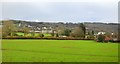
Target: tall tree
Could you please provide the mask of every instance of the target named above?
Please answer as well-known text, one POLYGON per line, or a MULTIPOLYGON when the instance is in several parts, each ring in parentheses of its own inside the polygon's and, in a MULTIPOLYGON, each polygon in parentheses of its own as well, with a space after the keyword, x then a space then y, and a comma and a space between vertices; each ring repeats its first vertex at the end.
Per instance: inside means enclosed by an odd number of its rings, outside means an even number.
POLYGON ((70 36, 71 30, 69 29, 65 29, 63 33, 63 35, 68 36, 70 36))
POLYGON ((56 28, 57 32, 59 35, 63 35, 65 29, 64 26, 60 26, 56 28))
POLYGON ((52 34, 53 38, 55 34, 54 31, 56 30, 52 30, 51 36, 52 34))
POLYGON ((84 24, 82 23, 80 23, 79 27, 81 28, 84 34, 84 38, 85 38, 86 30, 86 28, 84 24))
POLYGON ((92 30, 91 34, 92 32, 92 35, 94 35, 94 31, 92 30))
POLYGON ((29 33, 30 29, 27 27, 23 27, 22 30, 24 32, 24 36, 25 36, 29 33))
POLYGON ((79 27, 77 27, 73 30, 72 31, 70 35, 73 37, 79 37, 84 38, 84 34, 83 30, 79 27))
POLYGON ((3 35, 4 36, 13 36, 13 34, 16 30, 15 23, 14 25, 13 21, 8 20, 6 21, 1 22, 3 23, 2 31, 3 35))

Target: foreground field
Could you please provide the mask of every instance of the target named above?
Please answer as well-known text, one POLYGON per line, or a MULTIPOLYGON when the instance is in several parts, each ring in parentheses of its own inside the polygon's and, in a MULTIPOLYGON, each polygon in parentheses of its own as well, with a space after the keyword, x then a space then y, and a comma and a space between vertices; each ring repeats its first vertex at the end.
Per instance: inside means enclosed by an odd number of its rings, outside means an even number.
POLYGON ((93 41, 77 40, 2 40, 2 51, 3 55, 2 60, 4 62, 117 62, 118 60, 118 44, 116 43, 100 43, 93 41))

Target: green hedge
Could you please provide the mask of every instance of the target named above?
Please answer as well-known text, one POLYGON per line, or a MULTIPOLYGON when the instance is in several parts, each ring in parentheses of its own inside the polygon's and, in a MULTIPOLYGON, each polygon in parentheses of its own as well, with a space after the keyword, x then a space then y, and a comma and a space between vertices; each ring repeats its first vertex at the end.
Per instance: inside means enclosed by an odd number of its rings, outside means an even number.
POLYGON ((91 39, 79 38, 67 37, 32 37, 28 36, 30 37, 26 36, 28 37, 18 36, 15 36, 11 37, 4 37, 1 39, 42 39, 55 40, 93 40, 95 39, 91 39))

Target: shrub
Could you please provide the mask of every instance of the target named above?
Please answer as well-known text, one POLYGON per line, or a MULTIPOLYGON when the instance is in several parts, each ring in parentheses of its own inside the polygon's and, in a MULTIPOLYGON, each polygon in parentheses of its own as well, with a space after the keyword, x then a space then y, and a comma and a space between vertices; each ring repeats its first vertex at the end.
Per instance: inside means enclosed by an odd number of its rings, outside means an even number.
POLYGON ((58 33, 57 32, 56 37, 59 37, 58 33))
POLYGON ((101 35, 98 35, 97 41, 100 42, 104 42, 105 40, 105 36, 103 34, 99 34, 101 35))
POLYGON ((38 36, 43 37, 44 37, 44 34, 41 34, 38 36))
POLYGON ((13 36, 20 36, 18 34, 14 33, 13 36))
POLYGON ((54 36, 54 33, 51 33, 51 36, 54 36))

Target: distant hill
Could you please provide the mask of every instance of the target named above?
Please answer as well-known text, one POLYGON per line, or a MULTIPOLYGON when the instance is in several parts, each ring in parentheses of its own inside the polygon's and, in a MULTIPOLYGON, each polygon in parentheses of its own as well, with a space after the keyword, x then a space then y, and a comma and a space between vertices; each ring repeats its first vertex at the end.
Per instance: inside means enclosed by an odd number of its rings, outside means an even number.
POLYGON ((111 32, 110 33, 112 32, 117 33, 118 31, 118 24, 116 23, 108 23, 110 24, 104 23, 85 23, 86 27, 87 27, 92 30, 99 31, 111 32))
MULTIPOLYGON (((35 28, 40 27, 46 26, 47 27, 51 27, 55 29, 58 27, 62 27, 70 29, 73 29, 79 25, 79 23, 64 23, 60 22, 56 23, 44 22, 32 22, 28 21, 16 20, 8 20, 10 21, 14 21, 14 22, 16 25, 20 25, 21 23, 21 27, 27 26, 25 27, 31 26, 35 28)), ((115 32, 113 33, 118 33, 118 25, 120 25, 120 24, 116 23, 94 23, 86 22, 84 23, 87 29, 97 31, 97 32, 100 31, 111 32, 109 33, 115 32)), ((2 20, 5 21, 7 20, 2 20)))

